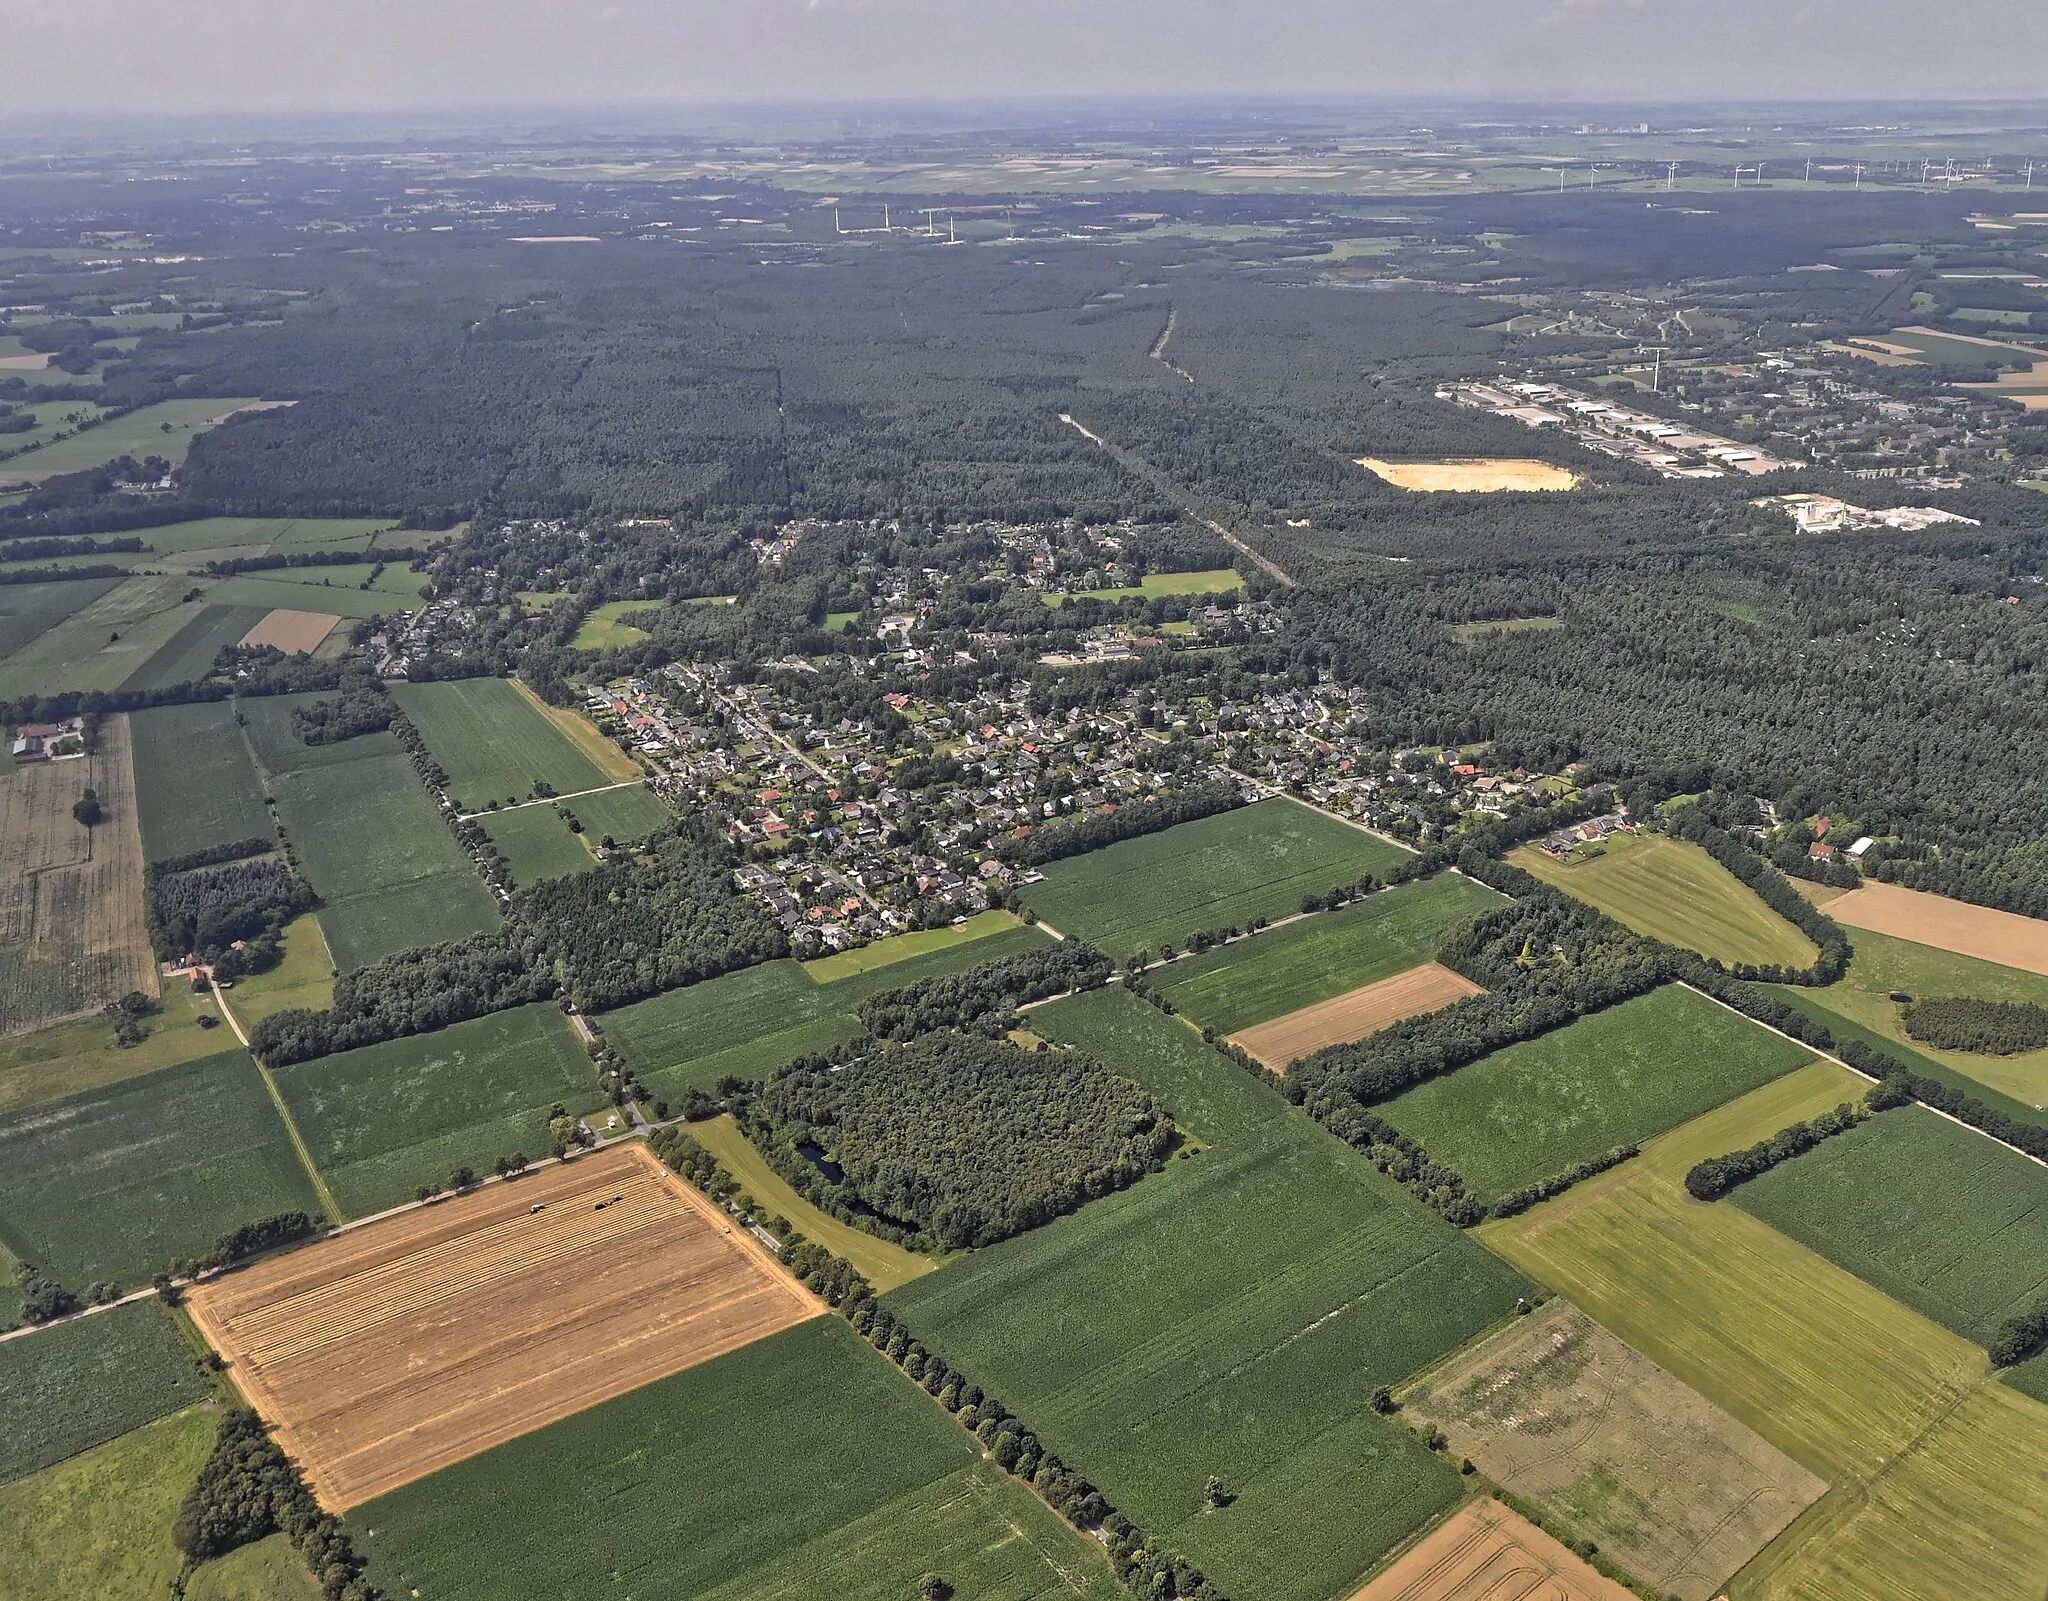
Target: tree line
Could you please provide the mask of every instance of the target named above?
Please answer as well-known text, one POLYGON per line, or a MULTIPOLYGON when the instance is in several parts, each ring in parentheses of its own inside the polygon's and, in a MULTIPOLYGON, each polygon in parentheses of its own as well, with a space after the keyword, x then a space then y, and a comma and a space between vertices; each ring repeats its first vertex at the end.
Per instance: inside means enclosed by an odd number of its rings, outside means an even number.
POLYGON ((877 1038, 902 1040, 943 1028, 1001 1034, 1019 1005, 1063 993, 1095 988, 1106 982, 1113 968, 1108 958, 1081 942, 1071 941, 995 959, 957 974, 937 975, 874 993, 859 1003, 856 1015, 865 1029, 877 1038))
POLYGON ((1232 810, 1246 803, 1234 784, 1203 783, 1152 798, 1117 804, 1113 810, 1090 810, 1032 828, 1027 835, 1002 839, 994 844, 995 855, 1014 866, 1035 866, 1088 852, 1118 841, 1153 833, 1182 823, 1232 810))
POLYGON ((1902 1010, 1901 1019, 1908 1036, 1941 1049, 2003 1055, 2018 1054, 2048 1045, 2048 1009, 2033 1003, 1995 1001, 1961 997, 1918 998, 1902 1010))

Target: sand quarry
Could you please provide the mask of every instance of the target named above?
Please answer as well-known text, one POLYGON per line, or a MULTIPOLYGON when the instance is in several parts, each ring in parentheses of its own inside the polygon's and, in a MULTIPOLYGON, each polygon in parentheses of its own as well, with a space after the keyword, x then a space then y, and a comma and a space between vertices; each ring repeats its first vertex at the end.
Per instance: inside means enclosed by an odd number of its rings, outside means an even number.
POLYGON ((1432 461, 1394 462, 1367 457, 1355 459, 1357 464, 1393 485, 1412 491, 1482 493, 1512 491, 1562 491, 1576 488, 1580 480, 1567 469, 1533 459, 1495 458, 1455 458, 1432 461))

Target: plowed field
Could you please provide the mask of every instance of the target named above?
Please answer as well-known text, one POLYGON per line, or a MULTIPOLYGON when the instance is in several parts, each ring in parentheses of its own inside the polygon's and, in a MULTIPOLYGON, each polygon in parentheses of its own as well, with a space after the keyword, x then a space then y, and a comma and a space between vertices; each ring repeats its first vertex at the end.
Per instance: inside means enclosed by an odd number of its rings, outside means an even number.
POLYGON ((768 1252, 634 1144, 349 1232, 313 1247, 269 1259, 193 1291, 191 1310, 245 1397, 270 1420, 327 1508, 344 1510, 511 1438, 819 1314, 824 1308, 783 1273, 768 1252))
POLYGON ((246 647, 272 646, 287 653, 306 653, 318 646, 334 628, 339 618, 332 614, 282 608, 269 610, 239 641, 246 647))
POLYGON ((1873 883, 1825 902, 1825 912, 1839 923, 2035 973, 2048 974, 2048 922, 1889 884, 1873 883))
POLYGON ((1229 1038, 1267 1067, 1282 1071, 1288 1063, 1325 1046, 1362 1039, 1408 1017, 1436 1009, 1480 992, 1479 987, 1455 972, 1434 963, 1427 963, 1239 1032, 1229 1038))
POLYGON ((1549 1535, 1498 1502, 1475 1500, 1443 1523, 1354 1596, 1351 1601, 1633 1601, 1632 1592, 1602 1576, 1549 1535))

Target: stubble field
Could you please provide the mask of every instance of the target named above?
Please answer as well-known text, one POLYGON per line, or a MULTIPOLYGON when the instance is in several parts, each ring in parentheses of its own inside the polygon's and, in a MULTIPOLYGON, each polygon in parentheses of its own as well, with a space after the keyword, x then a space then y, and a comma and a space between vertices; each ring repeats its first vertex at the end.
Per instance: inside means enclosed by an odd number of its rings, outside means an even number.
POLYGON ((1361 1040, 1405 1018, 1434 1010, 1481 992, 1469 979, 1435 963, 1427 963, 1228 1036, 1265 1066, 1284 1071, 1286 1065, 1325 1046, 1361 1040))
POLYGON ((327 1508, 341 1511, 510 1439, 823 1312, 758 1244, 634 1143, 381 1222, 201 1285, 189 1297, 194 1320, 227 1357, 236 1387, 270 1420, 327 1508))
POLYGON ((136 989, 154 997, 159 989, 144 922, 141 887, 142 856, 127 717, 106 718, 95 754, 79 759, 26 765, 0 776, 0 1036, 19 1034, 92 1011, 136 989), (104 819, 90 829, 75 820, 72 809, 89 787, 96 792, 104 819))
POLYGON ((1352 1601, 1635 1601, 1631 1591, 1603 1576, 1539 1528, 1498 1502, 1474 1499, 1442 1523, 1352 1597, 1352 1601))
POLYGON ((2039 974, 2048 974, 2048 922, 1883 883, 1871 883, 1827 902, 1825 909, 1838 923, 2039 974))

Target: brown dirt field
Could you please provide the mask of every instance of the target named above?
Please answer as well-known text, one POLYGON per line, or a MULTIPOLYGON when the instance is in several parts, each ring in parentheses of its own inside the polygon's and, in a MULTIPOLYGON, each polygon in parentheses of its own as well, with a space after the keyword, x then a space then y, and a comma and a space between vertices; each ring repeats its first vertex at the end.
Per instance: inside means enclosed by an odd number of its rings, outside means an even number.
POLYGON ((339 1512, 562 1417, 764 1337, 824 1311, 758 1243, 636 1142, 371 1224, 205 1283, 190 1294, 191 1312, 245 1398, 273 1423, 325 1507, 339 1512))
POLYGON ((1632 1592, 1603 1576, 1547 1534, 1498 1501, 1474 1500, 1452 1515, 1353 1596, 1350 1601, 1637 1601, 1632 1592))
POLYGON ((1561 1299, 1451 1359, 1402 1398, 1407 1413, 1444 1431, 1452 1455, 1470 1457, 1494 1482, 1541 1509, 1547 1522, 1589 1539, 1657 1593, 1704 1601, 1828 1489, 1824 1482, 1561 1299))
POLYGON ((26 765, 0 777, 0 1037, 24 1033, 64 1019, 83 1016, 133 990, 161 993, 147 936, 142 895, 142 857, 127 716, 103 720, 98 751, 85 758, 26 765), (106 816, 90 831, 75 821, 70 810, 88 786, 95 790, 106 816))
POLYGON ((1873 883, 1826 902, 1826 913, 1839 923, 2048 976, 2048 922, 1888 884, 1873 883))
POLYGON ((1412 1015, 1430 1011, 1479 992, 1480 988, 1448 968, 1430 962, 1242 1031, 1228 1038, 1266 1066, 1283 1072, 1287 1063, 1328 1045, 1358 1041, 1412 1015))
POLYGON ((271 610, 244 635, 239 644, 246 647, 271 646, 287 653, 309 653, 320 645, 334 629, 340 618, 334 615, 280 608, 271 610))
POLYGON ((1444 492, 1559 491, 1577 488, 1579 478, 1569 470, 1533 459, 1487 458, 1451 459, 1435 462, 1395 463, 1376 458, 1357 458, 1355 463, 1395 486, 1418 492, 1444 492))

